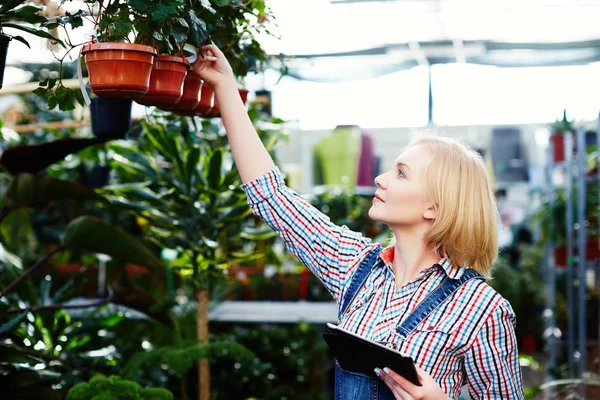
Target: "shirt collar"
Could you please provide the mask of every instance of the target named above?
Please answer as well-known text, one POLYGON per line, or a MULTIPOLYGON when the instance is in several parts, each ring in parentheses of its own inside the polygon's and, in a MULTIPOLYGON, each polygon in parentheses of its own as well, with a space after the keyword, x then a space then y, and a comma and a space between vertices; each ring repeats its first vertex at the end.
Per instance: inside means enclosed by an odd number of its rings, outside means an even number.
MULTIPOLYGON (((442 258, 430 268, 441 268, 448 277, 452 279, 460 279, 464 272, 464 268, 456 267, 446 258, 442 258)), ((380 265, 391 265, 394 257, 394 246, 390 246, 385 248, 379 253, 379 259, 384 262, 380 265)), ((423 272, 430 270, 428 269, 424 270, 423 272)))

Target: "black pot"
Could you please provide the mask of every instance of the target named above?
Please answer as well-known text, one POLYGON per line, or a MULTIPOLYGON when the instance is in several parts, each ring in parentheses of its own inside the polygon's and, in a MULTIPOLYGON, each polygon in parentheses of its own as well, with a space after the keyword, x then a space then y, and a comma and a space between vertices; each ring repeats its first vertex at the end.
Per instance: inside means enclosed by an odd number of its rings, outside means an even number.
POLYGON ((12 38, 9 36, 0 33, 0 90, 2 87, 5 68, 8 49, 9 43, 12 38))
POLYGON ((95 136, 101 139, 123 139, 130 127, 131 116, 132 100, 119 98, 92 98, 90 107, 91 113, 92 131, 95 136))

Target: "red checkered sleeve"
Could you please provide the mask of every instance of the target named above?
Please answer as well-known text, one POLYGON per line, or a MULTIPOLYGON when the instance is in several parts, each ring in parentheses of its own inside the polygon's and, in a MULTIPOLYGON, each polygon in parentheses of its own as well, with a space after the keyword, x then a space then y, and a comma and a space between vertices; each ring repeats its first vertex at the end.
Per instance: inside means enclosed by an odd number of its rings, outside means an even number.
POLYGON ((471 396, 475 399, 524 399, 521 372, 518 357, 518 351, 514 328, 516 324, 515 314, 508 301, 500 297, 500 300, 483 325, 465 359, 466 374, 471 396))
POLYGON ((242 185, 253 213, 265 221, 283 240, 288 250, 292 253, 317 276, 338 303, 348 275, 348 270, 356 258, 362 256, 371 243, 370 239, 364 237, 359 233, 351 231, 345 226, 338 226, 332 223, 329 218, 318 210, 297 193, 286 186, 279 170, 276 166, 273 170, 251 182, 242 185))

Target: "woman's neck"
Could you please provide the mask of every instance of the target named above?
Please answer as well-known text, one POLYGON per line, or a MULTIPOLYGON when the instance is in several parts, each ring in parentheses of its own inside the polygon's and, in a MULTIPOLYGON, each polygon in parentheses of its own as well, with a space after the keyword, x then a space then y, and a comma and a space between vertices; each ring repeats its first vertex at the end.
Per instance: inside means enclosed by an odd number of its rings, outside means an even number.
POLYGON ((439 257, 436 252, 427 246, 424 240, 424 235, 407 234, 400 232, 396 232, 396 242, 394 246, 394 254, 392 267, 395 277, 397 289, 399 289, 407 283, 416 278, 420 272, 430 267, 434 264, 439 261, 439 257))

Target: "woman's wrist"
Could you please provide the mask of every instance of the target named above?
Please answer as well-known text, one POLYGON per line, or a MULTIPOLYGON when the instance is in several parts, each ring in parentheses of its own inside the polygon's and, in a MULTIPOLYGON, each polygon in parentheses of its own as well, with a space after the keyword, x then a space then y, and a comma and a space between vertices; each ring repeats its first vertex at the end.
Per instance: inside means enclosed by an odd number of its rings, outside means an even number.
POLYGON ((223 80, 213 87, 213 89, 216 95, 220 97, 220 94, 223 93, 227 92, 232 91, 238 92, 236 80, 232 77, 227 77, 229 78, 224 78, 223 80))

